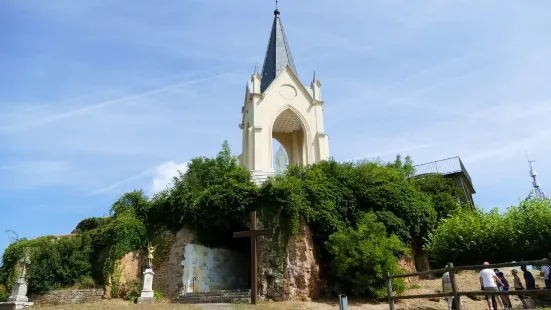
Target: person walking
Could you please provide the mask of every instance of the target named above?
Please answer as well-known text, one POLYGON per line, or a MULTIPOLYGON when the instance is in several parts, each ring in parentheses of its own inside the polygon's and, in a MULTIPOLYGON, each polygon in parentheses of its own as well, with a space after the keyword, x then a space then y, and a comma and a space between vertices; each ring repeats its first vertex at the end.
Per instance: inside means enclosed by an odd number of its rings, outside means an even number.
MULTIPOLYGON (((450 277, 449 272, 445 272, 442 277, 442 287, 443 293, 453 293, 451 281, 450 277)), ((448 306, 448 310, 452 310, 453 308, 453 296, 448 296, 450 297, 447 297, 448 306)))
MULTIPOLYGON (((514 278, 514 287, 515 291, 519 291, 524 290, 524 287, 520 278, 518 275, 518 270, 514 269, 511 272, 514 278)), ((519 294, 518 296, 523 305, 524 309, 527 309, 528 307, 524 296, 519 294)))
MULTIPOLYGON (((536 290, 536 284, 535 279, 531 272, 527 270, 527 266, 523 264, 522 266, 521 264, 521 270, 523 273, 523 277, 525 281, 526 289, 527 290, 536 290)), ((540 303, 540 300, 538 296, 532 295, 530 296, 526 296, 527 303, 529 307, 536 306, 540 303)))
MULTIPOLYGON (((493 270, 486 267, 480 271, 479 278, 481 287, 483 291, 494 292, 499 291, 498 284, 503 285, 493 270)), ((492 303, 492 295, 485 295, 489 310, 494 310, 492 303)), ((500 298, 496 298, 498 304, 501 310, 504 309, 502 301, 500 298)), ((484 261, 483 266, 487 266, 490 264, 484 261)))
POLYGON ((521 265, 521 270, 523 271, 523 275, 526 285, 526 289, 529 290, 535 290, 536 288, 535 278, 533 276, 531 272, 527 270, 527 266, 525 265, 521 265))
MULTIPOLYGON (((509 291, 509 284, 505 277, 504 278, 504 274, 497 269, 494 269, 494 272, 500 280, 502 284, 499 288, 502 291, 509 291)), ((510 299, 508 295, 501 295, 500 297, 502 301, 505 308, 512 308, 512 304, 510 299)))
MULTIPOLYGON (((545 285, 547 290, 551 289, 551 267, 547 264, 546 264, 542 266, 541 269, 540 275, 544 277, 545 285)), ((544 260, 546 259, 541 259, 544 260)))

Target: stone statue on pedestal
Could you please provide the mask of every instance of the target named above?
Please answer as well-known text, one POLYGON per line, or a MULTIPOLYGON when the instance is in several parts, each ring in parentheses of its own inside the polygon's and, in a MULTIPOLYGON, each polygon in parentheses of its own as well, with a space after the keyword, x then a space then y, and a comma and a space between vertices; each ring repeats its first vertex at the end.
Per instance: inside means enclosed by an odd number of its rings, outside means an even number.
MULTIPOLYGON (((11 304, 12 309, 21 309, 32 306, 34 303, 28 301, 27 293, 28 285, 26 279, 27 270, 27 266, 31 263, 28 252, 26 252, 24 257, 19 261, 20 271, 20 275, 17 281, 13 286, 11 295, 8 299, 8 302, 4 304, 11 304)), ((4 303, 0 303, 1 306, 4 303)))
POLYGON ((143 287, 140 297, 138 299, 138 303, 151 303, 155 301, 153 288, 152 288, 154 272, 152 263, 154 258, 153 254, 157 246, 152 246, 150 242, 149 242, 147 247, 148 251, 146 269, 143 274, 144 274, 143 287))
POLYGON ((157 246, 152 246, 150 242, 148 244, 148 257, 147 255, 148 264, 149 268, 152 268, 152 262, 154 258, 153 253, 154 253, 157 246))
POLYGON ((287 167, 288 163, 288 157, 285 151, 281 145, 280 146, 277 153, 276 154, 276 173, 281 173, 285 171, 287 167))

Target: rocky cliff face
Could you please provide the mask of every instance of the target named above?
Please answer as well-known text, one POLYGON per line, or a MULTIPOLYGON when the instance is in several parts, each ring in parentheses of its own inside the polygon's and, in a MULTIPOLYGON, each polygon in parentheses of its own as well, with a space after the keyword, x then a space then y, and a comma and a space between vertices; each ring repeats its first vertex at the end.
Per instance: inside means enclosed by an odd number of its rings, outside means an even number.
MULTIPOLYGON (((403 256, 399 258, 399 264, 402 269, 407 273, 412 273, 416 272, 415 263, 415 259, 411 256, 403 256)), ((403 279, 408 283, 412 283, 415 279, 411 277, 407 278, 403 279)))
MULTIPOLYGON (((272 239, 264 237, 259 238, 258 245, 259 264, 258 268, 259 288, 259 296, 276 300, 287 300, 293 298, 298 298, 304 300, 315 298, 319 295, 319 268, 315 254, 311 231, 308 226, 304 224, 300 226, 299 234, 284 240, 283 246, 279 252, 272 239)), ((198 244, 195 234, 185 228, 175 234, 168 232, 162 233, 163 245, 156 250, 154 266, 155 275, 153 282, 154 289, 161 292, 165 297, 171 299, 179 296, 183 286, 183 266, 184 254, 186 245, 191 243, 198 244)), ((119 291, 123 295, 137 282, 141 281, 145 255, 140 251, 135 251, 127 254, 118 262, 117 276, 119 291)), ((111 291, 109 286, 105 291, 111 291)), ((116 280, 113 275, 112 280, 116 280)))
POLYGON ((316 259, 311 231, 307 225, 301 224, 298 235, 292 236, 287 240, 280 240, 284 243, 274 244, 274 239, 268 238, 262 238, 259 242, 259 265, 258 269, 259 279, 259 294, 263 297, 276 300, 288 300, 292 298, 298 298, 302 300, 308 300, 318 297, 320 289, 319 269, 319 265, 316 259), (279 246, 284 246, 285 252, 278 252, 279 246))
MULTIPOLYGON (((179 231, 175 234, 167 231, 162 233, 163 244, 156 250, 155 257, 154 268, 155 274, 153 284, 154 289, 160 292, 167 298, 176 298, 180 293, 183 286, 183 271, 182 262, 184 259, 184 249, 187 244, 196 242, 196 238, 194 234, 185 228, 179 231)), ((146 255, 141 251, 134 251, 125 255, 117 264, 118 270, 114 273, 118 275, 118 284, 120 295, 124 296, 127 291, 133 287, 133 284, 142 280, 142 266, 144 266, 146 255)), ((111 285, 106 288, 106 292, 110 290, 111 285)), ((113 275, 112 280, 115 280, 113 275)))

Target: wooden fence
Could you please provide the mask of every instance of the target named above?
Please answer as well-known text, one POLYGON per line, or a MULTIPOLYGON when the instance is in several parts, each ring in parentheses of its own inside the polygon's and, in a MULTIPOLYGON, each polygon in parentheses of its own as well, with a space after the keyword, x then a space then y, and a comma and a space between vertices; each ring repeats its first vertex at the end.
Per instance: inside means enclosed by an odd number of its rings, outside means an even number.
POLYGON ((549 264, 549 259, 544 259, 542 260, 525 261, 510 263, 503 263, 486 265, 464 266, 454 267, 452 263, 448 263, 447 267, 442 269, 437 269, 428 271, 405 274, 393 275, 388 274, 387 279, 387 292, 390 310, 395 310, 395 301, 397 300, 412 299, 453 297, 455 309, 461 309, 460 296, 493 295, 521 295, 525 296, 542 295, 551 295, 551 290, 541 289, 534 290, 510 291, 466 291, 462 292, 458 291, 455 275, 455 271, 474 270, 479 270, 487 268, 492 268, 513 267, 521 265, 544 265, 549 264), (403 278, 425 276, 436 274, 444 273, 449 272, 452 288, 452 293, 446 293, 421 294, 413 295, 405 295, 401 296, 393 295, 391 280, 397 278, 403 278))

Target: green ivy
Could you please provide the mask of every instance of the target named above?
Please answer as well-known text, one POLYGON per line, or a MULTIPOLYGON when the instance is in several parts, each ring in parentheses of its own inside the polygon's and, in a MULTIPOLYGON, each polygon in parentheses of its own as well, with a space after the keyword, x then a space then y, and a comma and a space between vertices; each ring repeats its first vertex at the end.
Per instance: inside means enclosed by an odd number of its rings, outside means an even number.
MULTIPOLYGON (((336 268, 333 262, 339 255, 328 242, 351 227, 357 227, 366 214, 372 214, 374 222, 384 226, 387 234, 396 238, 406 246, 419 241, 436 227, 439 220, 459 212, 458 195, 453 184, 441 177, 414 179, 411 159, 398 157, 391 163, 371 162, 367 161, 342 163, 326 161, 308 167, 292 166, 284 173, 272 178, 260 187, 255 185, 248 170, 241 166, 225 141, 221 150, 214 158, 200 157, 192 159, 186 172, 175 177, 170 187, 151 198, 146 197, 142 191, 135 191, 124 194, 112 205, 108 217, 87 219, 78 224, 75 231, 78 235, 53 242, 47 237, 34 240, 23 240, 13 244, 6 250, 0 270, 0 283, 9 289, 17 276, 15 265, 25 249, 32 249, 33 266, 29 270, 29 276, 34 278, 29 291, 42 292, 60 287, 66 287, 93 278, 98 285, 105 285, 111 278, 115 297, 118 290, 116 263, 129 252, 145 248, 148 239, 159 245, 156 261, 161 261, 171 246, 161 241, 158 233, 167 229, 175 232, 185 227, 197 233, 199 242, 209 247, 228 247, 247 252, 249 243, 242 239, 232 239, 232 232, 248 229, 250 211, 257 210, 266 227, 275 227, 276 235, 272 240, 274 281, 282 278, 285 269, 287 242, 291 236, 297 234, 301 223, 308 225, 313 233, 314 245, 324 268, 330 271, 336 268), (50 260, 57 271, 46 268, 50 260)), ((339 283, 337 275, 330 272, 330 284, 335 285, 339 283)), ((357 293, 376 295, 375 291, 362 291, 357 293)), ((389 267, 394 262, 390 260, 380 264, 389 267)))

